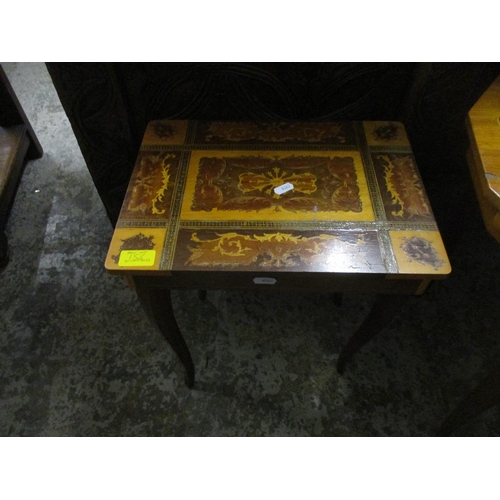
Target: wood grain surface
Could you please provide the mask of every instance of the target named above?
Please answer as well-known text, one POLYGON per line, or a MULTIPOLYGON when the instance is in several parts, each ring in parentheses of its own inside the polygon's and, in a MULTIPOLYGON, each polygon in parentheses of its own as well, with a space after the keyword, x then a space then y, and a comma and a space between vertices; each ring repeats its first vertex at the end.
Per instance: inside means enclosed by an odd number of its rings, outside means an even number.
POLYGON ((468 155, 468 161, 485 224, 489 232, 500 242, 500 75, 472 108, 468 114, 467 125, 470 143, 470 149, 468 155))

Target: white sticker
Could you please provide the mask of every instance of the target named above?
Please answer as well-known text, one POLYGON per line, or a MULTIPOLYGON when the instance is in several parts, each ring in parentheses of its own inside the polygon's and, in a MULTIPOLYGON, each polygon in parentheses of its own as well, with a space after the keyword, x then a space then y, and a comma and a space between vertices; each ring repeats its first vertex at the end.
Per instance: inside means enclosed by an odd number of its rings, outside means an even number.
POLYGON ((257 277, 253 279, 253 282, 256 284, 268 284, 273 285, 275 284, 277 280, 275 278, 263 277, 257 277))
POLYGON ((292 184, 288 182, 282 185, 275 188, 274 187, 274 192, 279 195, 283 194, 293 189, 294 188, 293 184, 292 184))

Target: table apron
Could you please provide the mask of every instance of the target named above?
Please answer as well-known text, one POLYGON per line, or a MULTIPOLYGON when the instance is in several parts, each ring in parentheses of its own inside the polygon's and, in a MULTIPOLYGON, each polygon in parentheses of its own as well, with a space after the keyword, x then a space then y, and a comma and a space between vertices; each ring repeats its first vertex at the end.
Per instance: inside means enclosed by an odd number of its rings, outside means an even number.
POLYGON ((427 287, 431 280, 424 276, 420 279, 405 279, 400 277, 396 279, 392 276, 383 274, 362 274, 358 275, 334 273, 316 273, 244 272, 173 272, 168 276, 126 275, 129 283, 132 287, 149 287, 171 289, 197 289, 201 290, 230 289, 292 290, 302 290, 344 292, 355 291, 364 292, 409 294, 420 295, 427 287))

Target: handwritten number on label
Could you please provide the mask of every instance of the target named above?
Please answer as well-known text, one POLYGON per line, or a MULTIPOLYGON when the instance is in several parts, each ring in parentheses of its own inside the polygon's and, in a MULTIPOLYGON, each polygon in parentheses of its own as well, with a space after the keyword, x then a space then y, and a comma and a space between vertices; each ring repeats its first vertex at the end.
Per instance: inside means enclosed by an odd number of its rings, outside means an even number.
POLYGON ((120 254, 118 265, 121 267, 150 267, 154 265, 155 261, 156 251, 154 250, 122 250, 120 254))

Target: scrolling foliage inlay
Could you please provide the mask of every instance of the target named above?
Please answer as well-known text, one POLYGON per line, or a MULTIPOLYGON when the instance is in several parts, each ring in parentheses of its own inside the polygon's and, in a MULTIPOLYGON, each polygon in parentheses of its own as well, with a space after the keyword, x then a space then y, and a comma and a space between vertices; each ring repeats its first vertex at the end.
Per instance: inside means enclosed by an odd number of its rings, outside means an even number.
POLYGON ((137 166, 132 177, 123 208, 122 216, 136 216, 166 215, 170 205, 171 189, 173 170, 177 166, 178 158, 178 154, 165 152, 156 154, 143 154, 140 158, 137 166))
POLYGON ((413 159, 410 155, 400 154, 385 154, 381 155, 377 155, 375 159, 378 181, 386 188, 382 192, 387 217, 391 220, 428 220, 432 219, 432 212, 426 196, 423 184, 420 178, 413 159))
POLYGON ((209 268, 220 267, 264 269, 273 269, 302 268, 326 270, 333 266, 336 270, 345 271, 364 268, 371 272, 369 261, 380 270, 383 266, 379 252, 375 256, 371 255, 378 246, 374 234, 364 233, 352 234, 315 234, 308 236, 299 233, 287 232, 260 233, 252 232, 201 233, 191 232, 188 246, 189 254, 183 266, 209 268))

